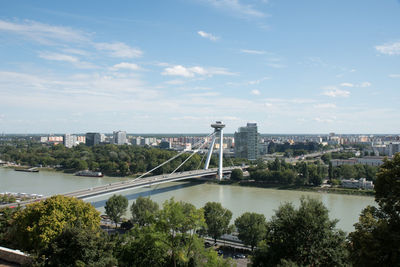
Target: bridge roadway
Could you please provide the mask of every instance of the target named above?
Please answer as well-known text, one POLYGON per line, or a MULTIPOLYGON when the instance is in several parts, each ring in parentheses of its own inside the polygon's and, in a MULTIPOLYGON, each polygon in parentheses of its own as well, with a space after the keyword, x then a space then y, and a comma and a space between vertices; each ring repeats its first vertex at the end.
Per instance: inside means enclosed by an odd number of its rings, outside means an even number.
MULTIPOLYGON (((179 172, 172 174, 167 174, 145 177, 138 179, 133 179, 129 181, 125 181, 113 183, 107 185, 103 185, 86 189, 80 190, 62 194, 62 195, 66 196, 75 197, 79 199, 87 199, 98 196, 103 195, 120 192, 122 191, 140 188, 148 186, 160 184, 175 181, 183 180, 193 178, 198 178, 207 176, 216 175, 218 170, 217 168, 213 168, 206 170, 196 170, 183 172, 179 172)), ((51 196, 46 196, 46 197, 15 203, 0 205, 0 208, 9 207, 20 206, 24 206, 31 203, 44 200, 51 196)), ((236 166, 234 167, 225 167, 223 170, 224 174, 229 174, 233 169, 242 167, 239 167, 236 166)))

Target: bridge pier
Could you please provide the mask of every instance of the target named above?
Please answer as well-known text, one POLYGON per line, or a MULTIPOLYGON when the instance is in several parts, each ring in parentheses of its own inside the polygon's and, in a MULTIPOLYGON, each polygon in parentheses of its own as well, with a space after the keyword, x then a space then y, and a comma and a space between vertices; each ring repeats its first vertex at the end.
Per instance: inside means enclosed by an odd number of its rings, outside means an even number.
POLYGON ((226 126, 220 121, 216 121, 216 123, 210 125, 213 129, 214 127, 214 135, 210 146, 205 164, 204 169, 207 170, 209 166, 209 164, 212 154, 215 143, 215 140, 218 134, 219 138, 219 160, 217 176, 218 179, 221 180, 223 176, 223 128, 226 126))

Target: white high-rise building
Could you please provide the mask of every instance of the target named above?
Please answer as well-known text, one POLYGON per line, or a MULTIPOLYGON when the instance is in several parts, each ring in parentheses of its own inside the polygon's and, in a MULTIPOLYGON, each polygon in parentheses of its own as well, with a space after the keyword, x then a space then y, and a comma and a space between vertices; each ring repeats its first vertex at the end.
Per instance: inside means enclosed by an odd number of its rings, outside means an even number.
POLYGON ((127 143, 126 132, 124 131, 114 131, 113 134, 113 143, 118 145, 122 145, 127 143))
POLYGON ((65 147, 70 148, 76 145, 77 143, 77 137, 76 135, 66 134, 65 134, 63 138, 63 143, 65 147))
POLYGON ((393 142, 388 145, 388 156, 393 156, 395 154, 400 152, 400 142, 393 142))

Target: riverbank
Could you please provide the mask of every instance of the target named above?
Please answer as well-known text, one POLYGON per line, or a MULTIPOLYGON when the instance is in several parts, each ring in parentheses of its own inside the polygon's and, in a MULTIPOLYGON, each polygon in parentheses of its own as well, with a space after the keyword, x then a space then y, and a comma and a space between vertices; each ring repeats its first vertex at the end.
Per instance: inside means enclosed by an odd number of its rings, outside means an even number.
POLYGON ((291 185, 286 185, 270 184, 261 182, 249 181, 227 181, 229 180, 221 181, 217 181, 209 180, 208 183, 216 183, 222 185, 228 185, 248 187, 264 188, 282 190, 288 190, 310 192, 327 193, 334 194, 351 195, 366 196, 373 197, 375 193, 374 190, 366 190, 345 188, 333 187, 334 188, 326 187, 305 186, 291 185))

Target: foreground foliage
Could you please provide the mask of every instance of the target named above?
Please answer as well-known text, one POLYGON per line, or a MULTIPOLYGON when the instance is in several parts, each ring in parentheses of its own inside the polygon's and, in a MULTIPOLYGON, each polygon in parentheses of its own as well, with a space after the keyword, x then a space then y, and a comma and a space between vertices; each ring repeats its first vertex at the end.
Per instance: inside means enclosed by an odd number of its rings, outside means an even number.
POLYGON ((230 221, 232 217, 232 213, 230 210, 223 208, 221 204, 216 202, 207 202, 203 209, 204 211, 204 215, 207 228, 207 234, 214 239, 214 243, 220 237, 225 234, 230 233, 231 229, 229 225, 230 221))
POLYGON ((386 160, 381 168, 377 178, 375 190, 376 191, 375 200, 378 204, 378 208, 370 206, 363 210, 359 219, 359 222, 355 224, 356 231, 349 234, 349 248, 353 266, 400 266, 400 153, 397 153, 392 160, 386 160))
POLYGON ((197 209, 191 204, 183 202, 177 202, 173 199, 164 202, 163 209, 156 211, 156 206, 153 201, 147 198, 143 198, 132 205, 135 211, 138 205, 142 207, 140 214, 145 215, 140 217, 144 219, 138 221, 133 229, 119 241, 115 253, 119 266, 211 266, 230 266, 229 262, 218 256, 216 252, 211 249, 204 249, 204 240, 195 233, 205 226, 204 219, 203 210, 197 209))
POLYGON ((19 211, 15 214, 12 228, 15 245, 19 248, 28 251, 37 251, 45 248, 55 240, 63 231, 66 226, 78 226, 83 229, 89 229, 94 230, 99 228, 100 220, 99 212, 90 204, 74 198, 57 195, 43 201, 27 205, 26 208, 19 211))
POLYGON ((137 224, 141 227, 147 225, 149 225, 155 221, 155 218, 157 213, 159 209, 159 205, 148 197, 147 198, 140 196, 132 204, 130 210, 131 210, 132 218, 132 222, 133 224, 137 224))
POLYGON ((238 238, 246 245, 251 246, 252 251, 256 245, 262 240, 265 235, 266 231, 266 220, 264 215, 250 212, 246 212, 239 217, 235 221, 235 225, 237 229, 238 233, 238 238))
POLYGON ((312 199, 303 199, 298 210, 290 203, 280 206, 268 224, 267 233, 263 241, 255 252, 254 261, 254 266, 275 266, 279 264, 284 260, 291 262, 300 266, 347 266, 347 253, 345 239, 345 232, 335 229, 337 220, 329 220, 328 211, 324 205, 319 201, 312 199))
POLYGON ((36 252, 35 264, 39 266, 93 266, 91 267, 114 266, 117 264, 117 260, 113 256, 113 250, 114 246, 107 234, 98 228, 96 229, 82 228, 78 225, 76 226, 67 226, 47 247, 36 252))
POLYGON ((113 195, 113 196, 109 198, 106 202, 105 207, 105 211, 106 213, 115 224, 116 226, 120 222, 121 218, 126 212, 128 205, 128 199, 125 197, 121 195, 113 195))

